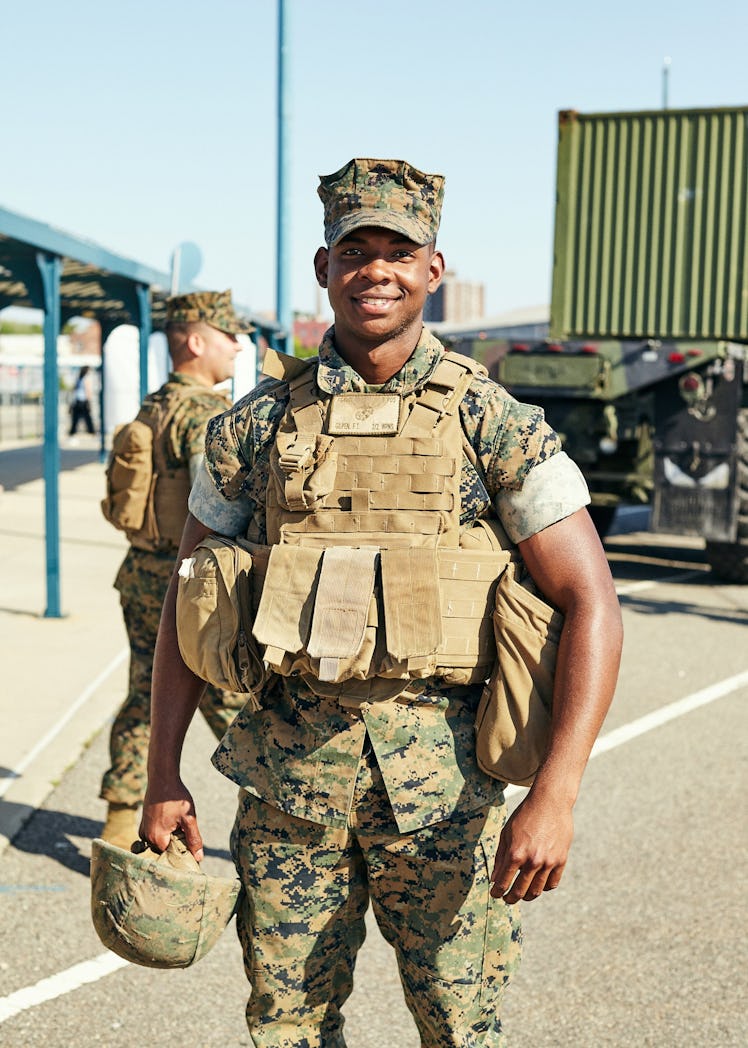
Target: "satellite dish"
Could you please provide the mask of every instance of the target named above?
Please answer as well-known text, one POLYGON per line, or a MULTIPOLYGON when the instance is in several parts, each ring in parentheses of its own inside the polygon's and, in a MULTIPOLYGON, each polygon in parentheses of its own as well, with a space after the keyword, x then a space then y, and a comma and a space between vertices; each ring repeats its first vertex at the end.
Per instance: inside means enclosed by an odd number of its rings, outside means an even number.
POLYGON ((194 242, 182 242, 174 249, 171 259, 171 283, 170 294, 175 295, 188 288, 200 271, 202 264, 202 254, 200 248, 194 242))

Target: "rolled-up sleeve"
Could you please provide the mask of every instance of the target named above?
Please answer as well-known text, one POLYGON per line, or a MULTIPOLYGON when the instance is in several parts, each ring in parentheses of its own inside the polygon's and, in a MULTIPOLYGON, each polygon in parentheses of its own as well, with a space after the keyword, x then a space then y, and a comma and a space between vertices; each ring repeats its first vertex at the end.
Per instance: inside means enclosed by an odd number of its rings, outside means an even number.
POLYGON ((526 476, 523 486, 518 490, 503 489, 495 498, 496 511, 510 539, 516 543, 528 538, 589 504, 590 498, 586 482, 579 468, 562 450, 534 466, 526 476))
POLYGON ((203 459, 192 487, 189 499, 189 511, 205 526, 220 534, 231 537, 245 533, 250 519, 250 507, 246 500, 240 499, 232 501, 225 498, 217 489, 203 459))

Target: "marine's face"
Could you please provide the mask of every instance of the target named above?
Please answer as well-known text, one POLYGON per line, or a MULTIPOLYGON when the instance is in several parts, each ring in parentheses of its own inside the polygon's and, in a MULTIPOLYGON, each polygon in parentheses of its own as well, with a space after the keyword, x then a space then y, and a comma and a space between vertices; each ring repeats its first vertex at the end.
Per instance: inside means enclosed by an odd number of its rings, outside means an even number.
POLYGON ((214 385, 222 382, 234 375, 236 354, 242 349, 236 335, 227 333, 205 324, 202 332, 205 343, 204 362, 211 372, 214 385))
POLYGON ((363 227, 352 232, 329 249, 320 248, 315 258, 315 269, 320 286, 326 287, 335 316, 336 339, 338 343, 353 340, 378 344, 398 337, 412 328, 417 338, 422 324, 422 314, 427 295, 438 287, 444 271, 443 258, 433 245, 419 246, 398 233, 379 227, 363 227))

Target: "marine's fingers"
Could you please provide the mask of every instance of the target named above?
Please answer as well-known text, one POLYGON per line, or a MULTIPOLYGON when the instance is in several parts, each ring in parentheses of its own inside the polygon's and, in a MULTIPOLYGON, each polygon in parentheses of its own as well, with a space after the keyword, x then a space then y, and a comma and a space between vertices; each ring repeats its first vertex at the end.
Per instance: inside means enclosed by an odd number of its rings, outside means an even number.
POLYGON ((185 843, 188 849, 197 861, 201 862, 204 857, 203 842, 195 816, 183 816, 181 823, 181 828, 184 834, 185 843))

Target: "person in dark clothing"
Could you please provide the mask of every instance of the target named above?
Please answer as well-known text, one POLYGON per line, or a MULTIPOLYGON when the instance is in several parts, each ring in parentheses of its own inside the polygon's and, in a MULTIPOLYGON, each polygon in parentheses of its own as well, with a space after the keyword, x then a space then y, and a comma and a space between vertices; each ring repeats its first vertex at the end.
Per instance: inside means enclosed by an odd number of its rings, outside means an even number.
POLYGON ((89 434, 93 434, 95 430, 91 414, 90 397, 88 374, 89 370, 88 366, 81 366, 73 391, 73 398, 70 406, 71 416, 70 437, 77 432, 79 421, 83 421, 89 434))

